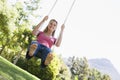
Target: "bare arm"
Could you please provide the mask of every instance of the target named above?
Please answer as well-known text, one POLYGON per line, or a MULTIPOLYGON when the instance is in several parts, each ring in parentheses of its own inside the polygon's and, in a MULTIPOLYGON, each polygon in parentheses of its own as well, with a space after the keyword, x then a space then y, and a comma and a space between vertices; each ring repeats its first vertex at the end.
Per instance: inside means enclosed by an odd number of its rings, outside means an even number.
POLYGON ((32 34, 36 36, 38 33, 39 29, 44 22, 48 19, 48 16, 45 16, 41 22, 33 29, 32 34))
POLYGON ((64 28, 65 27, 64 24, 61 26, 61 30, 58 38, 55 44, 58 48, 59 47, 61 43, 63 34, 64 28))

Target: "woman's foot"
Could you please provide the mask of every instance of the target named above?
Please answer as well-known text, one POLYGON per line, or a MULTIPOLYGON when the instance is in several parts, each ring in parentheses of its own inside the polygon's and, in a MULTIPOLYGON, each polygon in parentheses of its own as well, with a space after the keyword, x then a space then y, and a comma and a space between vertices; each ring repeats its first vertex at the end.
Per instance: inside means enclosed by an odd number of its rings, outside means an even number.
POLYGON ((29 56, 33 56, 34 53, 37 48, 37 44, 32 44, 30 47, 29 52, 29 56))
POLYGON ((46 65, 50 64, 50 62, 51 62, 53 58, 53 54, 49 53, 46 58, 46 59, 44 63, 46 65))

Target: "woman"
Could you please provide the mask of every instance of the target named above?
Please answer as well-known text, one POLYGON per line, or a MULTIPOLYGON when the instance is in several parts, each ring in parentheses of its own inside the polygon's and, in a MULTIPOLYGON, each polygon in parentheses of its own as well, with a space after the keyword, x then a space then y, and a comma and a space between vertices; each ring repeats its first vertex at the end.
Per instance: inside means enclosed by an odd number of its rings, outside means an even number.
POLYGON ((45 16, 41 22, 36 26, 32 32, 32 34, 36 36, 37 37, 37 41, 32 41, 30 47, 28 49, 26 57, 29 59, 30 58, 34 56, 41 58, 41 67, 45 67, 52 61, 53 57, 52 50, 51 52, 51 47, 54 45, 58 47, 60 46, 62 38, 64 27, 65 27, 64 24, 61 26, 61 30, 58 38, 56 38, 58 39, 54 38, 54 34, 56 30, 58 22, 57 24, 57 21, 55 19, 51 19, 49 23, 45 29, 44 31, 39 31, 39 29, 44 22, 48 19, 48 16, 45 16))

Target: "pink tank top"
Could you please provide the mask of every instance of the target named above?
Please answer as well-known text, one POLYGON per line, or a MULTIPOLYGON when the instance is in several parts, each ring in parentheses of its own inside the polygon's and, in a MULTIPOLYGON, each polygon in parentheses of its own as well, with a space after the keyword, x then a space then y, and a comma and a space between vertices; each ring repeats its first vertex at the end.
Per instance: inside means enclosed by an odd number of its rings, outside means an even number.
POLYGON ((45 45, 46 47, 50 48, 55 44, 56 38, 52 37, 53 36, 49 37, 44 34, 44 32, 40 31, 37 37, 37 41, 41 44, 45 45))

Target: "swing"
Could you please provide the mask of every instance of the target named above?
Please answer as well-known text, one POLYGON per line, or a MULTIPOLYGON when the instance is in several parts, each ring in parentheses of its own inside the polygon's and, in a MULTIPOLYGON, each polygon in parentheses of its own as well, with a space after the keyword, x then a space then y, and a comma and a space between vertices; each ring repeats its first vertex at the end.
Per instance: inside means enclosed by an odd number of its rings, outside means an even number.
MULTIPOLYGON (((64 24, 65 24, 71 11, 74 4, 76 0, 74 0, 72 4, 66 17, 65 16, 64 24)), ((48 14, 49 15, 50 15, 57 2, 57 0, 56 0, 53 5, 48 14)), ((34 56, 33 54, 33 56, 29 56, 29 49, 26 54, 26 59, 28 59, 28 60, 34 56)), ((53 46, 53 50, 51 51, 54 51, 54 47, 56 46, 53 46)), ((40 57, 40 54, 36 55, 40 57)), ((45 55, 46 55, 46 54, 45 53, 45 55)), ((42 58, 42 57, 41 56, 41 58, 42 58)))
MULTIPOLYGON (((72 3, 72 4, 68 12, 66 17, 65 18, 64 22, 63 23, 65 24, 67 20, 72 9, 74 5, 76 0, 74 0, 72 3)), ((53 44, 53 50, 51 51, 54 51, 55 47, 53 44)), ((55 7, 55 5, 57 1, 57 0, 56 1, 54 5, 55 7)), ((53 7, 52 9, 50 11, 52 11, 53 7)), ((50 14, 51 12, 48 13, 50 14)))

